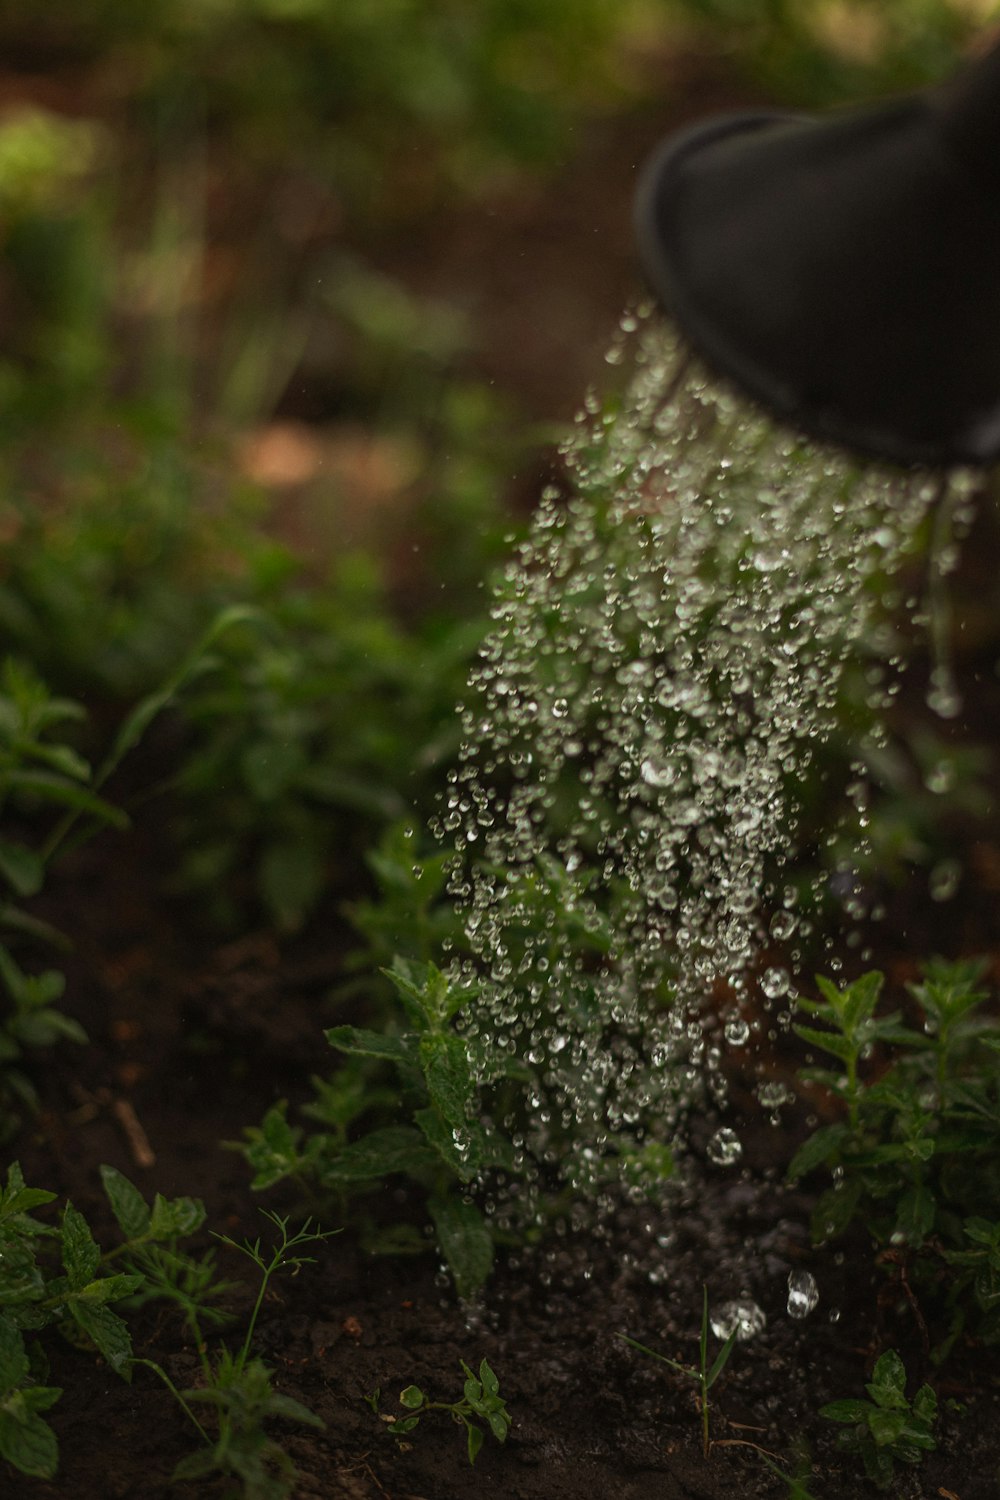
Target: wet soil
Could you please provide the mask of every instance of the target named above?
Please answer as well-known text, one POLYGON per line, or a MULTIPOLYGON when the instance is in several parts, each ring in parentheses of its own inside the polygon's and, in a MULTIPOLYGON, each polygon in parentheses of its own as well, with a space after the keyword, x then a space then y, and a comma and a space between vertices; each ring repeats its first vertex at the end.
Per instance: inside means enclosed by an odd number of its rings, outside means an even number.
MULTIPOLYGON (((881 1350, 897 1347, 913 1380, 931 1377, 943 1403, 938 1448, 919 1470, 901 1472, 893 1497, 986 1500, 1000 1490, 1000 1361, 995 1352, 962 1345, 940 1372, 927 1361, 918 1321, 891 1261, 876 1265, 864 1235, 818 1250, 808 1240, 809 1195, 783 1184, 784 1169, 806 1126, 802 1105, 787 1106, 777 1127, 760 1118, 746 1077, 734 1070, 730 1086, 745 1153, 738 1167, 716 1168, 704 1155, 712 1119, 695 1121, 684 1182, 661 1211, 621 1208, 600 1231, 504 1255, 481 1306, 459 1306, 432 1253, 395 1259, 368 1254, 345 1216, 327 1208, 323 1227, 343 1230, 318 1249, 316 1264, 275 1283, 260 1320, 256 1350, 276 1372, 275 1387, 309 1406, 326 1424, 321 1432, 273 1424, 299 1471, 297 1500, 459 1500, 475 1495, 517 1500, 574 1500, 588 1492, 619 1500, 719 1500, 734 1493, 756 1500, 788 1493, 766 1460, 792 1472, 799 1443, 807 1448, 810 1492, 819 1500, 875 1494, 853 1463, 837 1456, 833 1428, 815 1415, 824 1401, 857 1393, 881 1350), (363 1398, 381 1391, 383 1413, 399 1414, 398 1391, 415 1382, 433 1399, 457 1400, 462 1388, 461 1360, 475 1366, 485 1357, 498 1375, 514 1424, 503 1448, 488 1437, 472 1471, 463 1434, 444 1414, 426 1418, 406 1444, 397 1444, 363 1398), (692 1383, 624 1345, 622 1332, 682 1362, 695 1363, 704 1284, 713 1303, 750 1295, 768 1316, 765 1329, 737 1349, 713 1393, 711 1455, 705 1459, 692 1383), (807 1318, 792 1320, 786 1308, 788 1274, 805 1269, 815 1277, 821 1300, 807 1318)), ((266 932, 220 946, 200 935, 195 914, 163 898, 157 877, 167 857, 159 819, 127 835, 107 835, 62 865, 45 913, 73 933, 68 1006, 89 1032, 89 1045, 56 1050, 39 1079, 43 1108, 12 1146, 30 1182, 70 1196, 109 1247, 116 1238, 97 1178, 102 1161, 118 1167, 145 1192, 202 1196, 211 1228, 236 1237, 261 1231, 258 1208, 296 1209, 282 1190, 254 1197, 243 1159, 225 1148, 277 1098, 304 1099, 310 1074, 328 1069, 323 1027, 359 1017, 334 984, 348 941, 333 909, 309 938, 281 946, 266 932)), ((225 1484, 170 1485, 172 1469, 192 1448, 193 1431, 165 1388, 144 1369, 127 1386, 92 1354, 52 1342, 50 1381, 65 1391, 52 1416, 62 1450, 61 1474, 52 1484, 5 1473, 0 1493, 18 1500, 92 1500, 226 1494, 225 1484)), ((173 1313, 153 1304, 132 1318, 137 1354, 159 1361, 179 1388, 199 1382, 196 1355, 173 1313)), ((965 919, 1000 955, 996 896, 981 892, 966 905, 965 919)), ((376 1205, 384 1221, 414 1219, 405 1186, 388 1182, 376 1205)), ((250 1284, 230 1296, 229 1342, 238 1342, 254 1296, 250 1284)), ((891 985, 913 976, 915 957, 886 954, 891 985)), ((223 1250, 219 1270, 240 1282, 246 1271, 240 1257, 223 1250)), ((932 912, 910 911, 929 941, 932 912)), ((784 1078, 792 1063, 778 1054, 769 1065, 784 1078)))

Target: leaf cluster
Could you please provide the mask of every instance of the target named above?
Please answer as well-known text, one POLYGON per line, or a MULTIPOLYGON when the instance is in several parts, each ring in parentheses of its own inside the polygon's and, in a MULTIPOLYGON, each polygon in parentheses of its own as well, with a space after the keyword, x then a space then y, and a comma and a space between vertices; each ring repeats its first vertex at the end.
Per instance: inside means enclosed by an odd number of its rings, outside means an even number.
MULTIPOLYGON (((486 1168, 514 1166, 510 1146, 477 1112, 478 1070, 474 1046, 454 1023, 471 998, 471 991, 456 985, 434 965, 399 958, 386 973, 396 991, 408 1029, 379 1032, 351 1026, 337 1026, 325 1032, 329 1044, 347 1056, 350 1097, 362 1114, 370 1103, 366 1091, 356 1089, 351 1065, 379 1064, 393 1069, 399 1084, 390 1096, 397 1115, 401 1106, 412 1122, 378 1125, 349 1138, 343 1111, 344 1098, 333 1081, 320 1093, 310 1113, 323 1127, 308 1134, 288 1122, 283 1105, 271 1108, 258 1127, 248 1127, 240 1149, 256 1173, 252 1184, 259 1191, 289 1176, 323 1193, 351 1197, 379 1188, 388 1176, 405 1175, 424 1190, 440 1248, 461 1297, 469 1297, 484 1284, 493 1263, 493 1241, 488 1222, 468 1196, 468 1185, 486 1168)), ((395 1235, 387 1248, 405 1248, 395 1235)))
POLYGON ((222 1345, 213 1361, 209 1355, 196 1308, 190 1310, 188 1320, 196 1339, 204 1379, 200 1386, 178 1391, 160 1366, 147 1362, 164 1381, 199 1432, 204 1444, 180 1461, 173 1472, 175 1481, 203 1479, 216 1474, 237 1479, 245 1500, 287 1500, 296 1486, 297 1472, 289 1454, 265 1429, 265 1423, 275 1418, 321 1429, 325 1423, 302 1403, 272 1388, 273 1371, 251 1352, 258 1318, 273 1276, 283 1270, 295 1273, 315 1259, 302 1253, 305 1246, 324 1242, 332 1233, 312 1229, 309 1221, 290 1234, 288 1218, 264 1213, 278 1234, 269 1252, 262 1245, 260 1237, 240 1243, 220 1234, 220 1242, 248 1258, 260 1274, 258 1294, 241 1344, 234 1353, 222 1345), (208 1433, 191 1408, 206 1405, 214 1418, 214 1432, 208 1433))
POLYGON ((981 963, 933 960, 908 991, 917 1025, 908 1024, 899 1011, 878 1012, 883 976, 873 972, 841 988, 823 979, 817 981, 823 999, 799 1004, 824 1026, 796 1025, 794 1030, 807 1045, 836 1059, 836 1068, 811 1067, 799 1073, 804 1082, 818 1083, 843 1102, 846 1117, 820 1128, 798 1150, 787 1171, 793 1181, 825 1168, 834 1182, 819 1198, 813 1214, 813 1234, 817 1241, 839 1235, 856 1219, 866 1223, 876 1243, 910 1259, 918 1276, 952 1311, 951 1338, 972 1317, 978 1336, 993 1343, 999 1336, 996 1245, 1000 1234, 1000 1078, 996 1064, 1000 1043, 1000 1022, 987 1010, 981 963))
MULTIPOLYGON (((434 1411, 447 1412, 455 1423, 465 1427, 469 1462, 473 1464, 482 1446, 486 1427, 501 1444, 505 1442, 512 1423, 504 1400, 500 1395, 498 1378, 485 1358, 480 1362, 478 1377, 465 1362, 460 1361, 465 1377, 462 1396, 457 1402, 429 1401, 420 1387, 410 1384, 400 1393, 399 1402, 406 1412, 406 1416, 389 1419, 388 1431, 398 1440, 402 1440, 414 1431, 422 1417, 434 1411)), ((380 1393, 376 1391, 368 1401, 377 1412, 380 1393)))
POLYGON ((870 1399, 845 1399, 826 1404, 820 1410, 820 1416, 843 1425, 838 1441, 842 1449, 860 1454, 868 1478, 882 1490, 891 1486, 896 1461, 915 1466, 937 1445, 933 1430, 937 1417, 937 1397, 929 1384, 922 1385, 911 1400, 906 1397, 906 1374, 902 1359, 894 1350, 888 1350, 878 1360, 866 1388, 870 1399))
POLYGON ((54 1327, 73 1344, 96 1351, 119 1376, 130 1381, 134 1362, 130 1330, 116 1305, 172 1293, 171 1288, 197 1269, 203 1298, 221 1290, 211 1279, 210 1268, 191 1259, 179 1247, 178 1241, 197 1230, 205 1218, 201 1204, 190 1198, 167 1199, 157 1194, 151 1207, 123 1174, 106 1165, 100 1170, 105 1194, 125 1239, 113 1250, 102 1251, 82 1214, 69 1201, 63 1206, 58 1226, 35 1217, 35 1211, 54 1202, 55 1193, 27 1187, 18 1163, 12 1163, 0 1194, 0 1456, 28 1475, 51 1478, 58 1465, 56 1436, 41 1414, 56 1402, 62 1391, 44 1383, 45 1355, 37 1336, 54 1327))

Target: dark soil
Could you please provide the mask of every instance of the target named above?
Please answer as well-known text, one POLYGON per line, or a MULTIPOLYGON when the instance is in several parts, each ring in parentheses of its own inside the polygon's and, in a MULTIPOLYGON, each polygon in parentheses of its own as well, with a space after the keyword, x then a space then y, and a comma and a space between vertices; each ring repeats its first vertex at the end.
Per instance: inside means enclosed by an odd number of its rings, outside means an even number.
MULTIPOLYGON (((502 1265, 481 1308, 461 1309, 431 1256, 392 1260, 364 1253, 349 1227, 318 1250, 317 1264, 276 1283, 259 1325, 258 1351, 277 1372, 277 1388, 311 1406, 327 1423, 321 1434, 288 1428, 286 1442, 302 1476, 296 1496, 446 1500, 482 1494, 521 1500, 576 1500, 587 1492, 614 1499, 713 1500, 724 1495, 777 1496, 786 1488, 764 1465, 763 1452, 789 1470, 797 1438, 807 1437, 815 1466, 813 1492, 824 1500, 867 1492, 857 1472, 840 1467, 816 1409, 826 1400, 859 1392, 865 1371, 884 1347, 900 1348, 913 1379, 930 1374, 943 1400, 952 1395, 968 1408, 962 1417, 945 1412, 939 1450, 894 1490, 896 1496, 995 1497, 1000 1481, 1000 1361, 974 1348, 960 1349, 940 1375, 927 1366, 912 1311, 890 1265, 874 1267, 865 1238, 817 1252, 808 1241, 809 1198, 782 1185, 784 1167, 804 1124, 796 1105, 778 1128, 746 1118, 741 1169, 715 1169, 701 1155, 707 1124, 694 1127, 689 1181, 663 1215, 623 1211, 601 1233, 513 1257, 502 1265), (514 1424, 505 1448, 488 1439, 471 1472, 462 1433, 446 1417, 426 1418, 407 1447, 398 1447, 361 1397, 380 1388, 389 1413, 402 1386, 417 1382, 432 1398, 458 1399, 462 1359, 475 1366, 485 1355, 499 1376, 514 1424), (714 1302, 749 1293, 768 1314, 765 1331, 738 1349, 716 1390, 711 1458, 704 1460, 692 1386, 620 1342, 621 1331, 686 1362, 695 1360, 704 1282, 714 1302), (792 1321, 785 1309, 787 1275, 808 1268, 820 1287, 820 1304, 805 1321, 792 1321)), ((100 1162, 115 1164, 145 1191, 202 1195, 212 1227, 235 1236, 261 1230, 244 1163, 222 1147, 278 1097, 301 1098, 308 1073, 326 1066, 321 1029, 339 1014, 329 1000, 329 950, 279 949, 266 934, 216 950, 189 937, 183 913, 167 907, 156 893, 157 838, 140 830, 78 854, 57 889, 55 917, 72 915, 77 945, 71 968, 72 1008, 89 1031, 91 1045, 58 1053, 42 1078, 43 1112, 15 1145, 29 1181, 70 1195, 108 1246, 116 1238, 96 1177, 100 1162), (141 1166, 147 1142, 156 1162, 141 1166)), ((87 1352, 56 1347, 50 1380, 66 1392, 53 1414, 62 1452, 61 1478, 50 1484, 6 1475, 2 1494, 13 1497, 130 1497, 225 1492, 207 1483, 172 1490, 169 1477, 193 1436, 168 1392, 144 1369, 127 1386, 87 1352)), ((171 1313, 150 1308, 134 1319, 136 1351, 161 1362, 179 1386, 198 1382, 197 1361, 171 1313)), ((386 1185, 385 1217, 410 1212, 406 1193, 386 1185)), ((233 1300, 235 1340, 250 1307, 250 1289, 233 1300)), ((219 1269, 240 1279, 243 1264, 228 1252, 219 1269)), ((737 1107, 743 1080, 732 1078, 737 1107)))

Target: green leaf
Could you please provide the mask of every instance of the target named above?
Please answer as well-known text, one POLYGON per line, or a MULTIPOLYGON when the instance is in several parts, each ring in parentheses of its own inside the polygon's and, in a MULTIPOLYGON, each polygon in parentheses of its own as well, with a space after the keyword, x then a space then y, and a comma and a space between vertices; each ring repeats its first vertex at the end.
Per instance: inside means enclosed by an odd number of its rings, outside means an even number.
POLYGON ((823 1194, 818 1201, 811 1216, 811 1228, 814 1241, 818 1242, 835 1237, 845 1230, 857 1213, 864 1190, 864 1183, 859 1176, 847 1178, 823 1194))
POLYGON ((474 1463, 484 1441, 483 1430, 473 1423, 467 1423, 467 1448, 470 1465, 474 1463))
POLYGON ((868 1425, 871 1435, 878 1447, 887 1448, 894 1446, 902 1436, 907 1421, 908 1413, 906 1409, 879 1408, 868 1412, 868 1425))
POLYGON ((914 1183, 901 1195, 897 1208, 896 1228, 910 1245, 920 1245, 932 1231, 936 1217, 937 1205, 934 1193, 924 1183, 914 1183))
POLYGON ((258 865, 257 878, 260 894, 272 918, 283 931, 293 931, 298 928, 316 903, 327 880, 327 851, 325 842, 317 832, 307 836, 300 830, 293 836, 280 838, 264 849, 258 865))
POLYGON ((858 1423, 867 1422, 868 1416, 872 1409, 870 1403, 860 1399, 842 1399, 825 1405, 819 1409, 819 1415, 829 1420, 840 1423, 858 1423))
POLYGON ((277 1417, 321 1430, 325 1428, 325 1423, 319 1416, 297 1400, 282 1393, 272 1391, 268 1399, 266 1413, 270 1417, 277 1417))
POLYGON ((399 1397, 400 1404, 411 1410, 421 1407, 424 1403, 424 1395, 420 1388, 411 1384, 402 1390, 399 1397))
POLYGON ((5 1409, 0 1409, 0 1455, 25 1475, 46 1479, 52 1478, 57 1473, 59 1456, 57 1439, 51 1428, 40 1416, 25 1409, 17 1416, 5 1409))
POLYGON ((25 793, 44 802, 55 803, 66 807, 75 813, 89 815, 113 827, 126 828, 129 822, 127 815, 92 792, 56 774, 32 770, 21 770, 9 774, 7 780, 12 791, 25 793))
POLYGON ((708 1372, 705 1382, 706 1389, 711 1389, 727 1364, 735 1344, 739 1330, 739 1324, 731 1330, 708 1372))
POLYGON ((480 1381, 485 1392, 491 1396, 496 1396, 499 1391, 499 1380, 485 1358, 481 1362, 479 1370, 480 1381))
POLYGON ((866 1387, 870 1396, 881 1408, 906 1409, 908 1405, 905 1395, 906 1376, 904 1363, 897 1352, 890 1349, 881 1356, 874 1366, 871 1381, 866 1387))
POLYGON ((324 1170, 324 1178, 327 1182, 378 1180, 394 1173, 418 1175, 434 1168, 437 1158, 417 1130, 407 1126, 390 1126, 372 1132, 358 1141, 347 1145, 324 1170))
POLYGON ((30 1364, 21 1332, 8 1317, 0 1315, 0 1398, 5 1393, 21 1385, 28 1376, 30 1364))
POLYGON ((467 1108, 474 1087, 467 1047, 461 1037, 451 1032, 425 1033, 420 1039, 420 1058, 428 1091, 433 1104, 448 1123, 455 1129, 461 1129, 467 1122, 467 1108))
POLYGON ((465 1201, 457 1193, 444 1198, 432 1198, 428 1205, 441 1249, 447 1262, 460 1298, 468 1299, 481 1289, 488 1278, 492 1268, 494 1252, 492 1236, 483 1216, 475 1205, 465 1201))
POLYGON ((339 1050, 349 1054, 379 1058, 402 1064, 412 1064, 415 1059, 415 1050, 410 1035, 395 1036, 345 1025, 327 1029, 324 1034, 328 1043, 339 1050))
POLYGON ((70 1311, 75 1321, 93 1342, 112 1369, 126 1379, 130 1379, 130 1365, 132 1357, 132 1345, 128 1328, 123 1319, 106 1306, 72 1300, 69 1304, 70 1311))
POLYGON ((61 1238, 62 1259, 71 1289, 77 1290, 93 1281, 100 1263, 101 1253, 83 1216, 68 1201, 62 1219, 61 1238))
POLYGON ((0 839, 0 874, 21 898, 34 896, 41 888, 44 881, 45 868, 42 859, 33 851, 18 843, 5 839, 0 839))
POLYGON ((169 1200, 157 1193, 154 1198, 148 1232, 152 1238, 158 1241, 167 1241, 187 1236, 198 1230, 205 1221, 206 1213, 204 1206, 200 1200, 185 1196, 169 1200))
POLYGON ((837 1032, 829 1031, 821 1031, 815 1028, 794 1024, 793 1029, 797 1035, 809 1045, 827 1052, 845 1062, 856 1054, 856 1045, 853 1041, 837 1032))
POLYGON ((98 1278, 74 1293, 75 1298, 91 1304, 101 1304, 122 1299, 135 1294, 145 1285, 146 1278, 142 1274, 120 1273, 108 1277, 98 1278))
POLYGON ((117 1222, 127 1240, 134 1240, 144 1237, 150 1229, 150 1211, 141 1193, 120 1171, 109 1165, 101 1165, 100 1174, 106 1195, 117 1222))
POLYGON ((930 1425, 936 1420, 938 1407, 937 1395, 929 1385, 925 1384, 920 1387, 913 1400, 912 1409, 915 1417, 920 1421, 930 1425))
POLYGON ((396 987, 408 1015, 421 1030, 441 1030, 471 997, 471 991, 451 985, 446 976, 432 963, 425 964, 397 956, 391 968, 382 971, 396 987))
POLYGON ((840 1145, 851 1133, 847 1124, 838 1122, 818 1129, 803 1144, 795 1154, 787 1170, 787 1179, 794 1181, 826 1163, 837 1151, 840 1145))

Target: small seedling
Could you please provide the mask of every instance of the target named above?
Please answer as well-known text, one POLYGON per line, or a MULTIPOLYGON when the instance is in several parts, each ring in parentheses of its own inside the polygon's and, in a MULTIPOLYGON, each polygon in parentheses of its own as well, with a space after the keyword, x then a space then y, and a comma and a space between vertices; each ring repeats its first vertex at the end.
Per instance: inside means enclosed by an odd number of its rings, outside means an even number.
MULTIPOLYGON (((506 1440, 511 1423, 504 1399, 499 1395, 499 1380, 485 1358, 480 1362, 478 1378, 465 1362, 461 1362, 465 1377, 463 1398, 454 1403, 428 1401, 421 1389, 415 1385, 406 1386, 398 1399, 408 1415, 398 1418, 383 1416, 389 1431, 397 1440, 401 1440, 414 1430, 422 1417, 433 1411, 447 1412, 455 1423, 466 1428, 469 1463, 474 1463, 485 1438, 484 1429, 472 1418, 477 1417, 484 1421, 500 1444, 506 1440)), ((375 1413, 379 1415, 380 1388, 363 1398, 375 1413)))
POLYGON ((630 1346, 667 1365, 677 1372, 695 1381, 699 1387, 698 1400, 701 1416, 703 1451, 705 1458, 709 1457, 712 1444, 709 1413, 709 1392, 723 1371, 728 1362, 738 1335, 738 1325, 732 1329, 711 1365, 708 1364, 708 1348, 709 1318, 707 1285, 703 1289, 703 1302, 698 1367, 688 1366, 671 1359, 623 1334, 618 1335, 630 1346))
POLYGON ((277 1417, 318 1428, 324 1426, 320 1418, 296 1400, 271 1389, 272 1373, 260 1359, 250 1357, 257 1321, 272 1277, 280 1270, 298 1271, 303 1265, 313 1263, 313 1258, 300 1253, 302 1247, 328 1239, 334 1231, 312 1230, 308 1219, 297 1232, 289 1235, 287 1218, 262 1210, 280 1236, 269 1254, 262 1249, 260 1238, 239 1243, 224 1235, 215 1236, 221 1243, 249 1258, 261 1274, 258 1294, 241 1344, 235 1355, 223 1346, 213 1364, 201 1328, 199 1307, 192 1301, 185 1306, 185 1318, 195 1340, 203 1372, 203 1386, 179 1391, 164 1370, 152 1361, 136 1360, 154 1371, 170 1390, 206 1444, 180 1462, 173 1473, 176 1481, 203 1478, 213 1474, 230 1475, 241 1481, 244 1500, 283 1500, 292 1493, 297 1475, 288 1453, 264 1431, 264 1421, 277 1417), (217 1430, 213 1437, 192 1411, 192 1404, 205 1404, 215 1409, 217 1430))
POLYGON ((920 1464, 924 1454, 937 1446, 932 1430, 937 1417, 937 1397, 929 1385, 922 1385, 911 1402, 905 1395, 906 1375, 903 1362, 895 1350, 888 1350, 876 1361, 871 1382, 865 1386, 872 1400, 846 1399, 829 1403, 820 1409, 820 1416, 846 1426, 839 1436, 840 1447, 860 1454, 869 1479, 883 1490, 891 1485, 896 1460, 911 1465, 920 1464))

